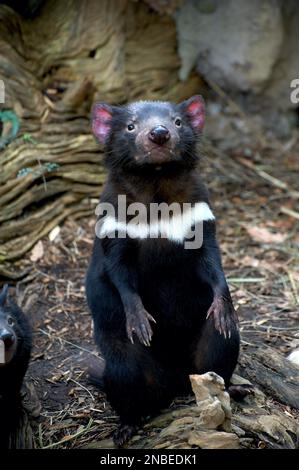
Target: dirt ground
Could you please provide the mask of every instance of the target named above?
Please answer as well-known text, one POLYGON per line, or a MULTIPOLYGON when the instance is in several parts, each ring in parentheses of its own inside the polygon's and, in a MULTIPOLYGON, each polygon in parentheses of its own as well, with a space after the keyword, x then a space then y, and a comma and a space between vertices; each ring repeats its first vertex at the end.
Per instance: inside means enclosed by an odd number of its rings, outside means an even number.
MULTIPOLYGON (((298 305, 299 295, 299 194, 298 190, 299 146, 296 134, 283 141, 278 140, 271 132, 262 132, 256 119, 248 122, 241 117, 228 113, 224 125, 218 115, 216 124, 211 120, 203 147, 201 171, 210 189, 212 205, 218 220, 218 236, 223 256, 223 263, 239 318, 242 337, 242 348, 255 348, 266 344, 279 349, 284 355, 299 347, 298 305)), ((22 262, 30 274, 17 285, 17 295, 32 321, 34 329, 34 351, 27 379, 33 383, 41 404, 41 411, 35 427, 35 446, 45 448, 79 448, 110 437, 118 421, 117 417, 106 402, 105 396, 88 383, 85 371, 87 363, 97 355, 92 336, 92 325, 84 295, 84 279, 93 243, 95 216, 81 220, 70 220, 64 224, 55 239, 44 238, 22 262)))

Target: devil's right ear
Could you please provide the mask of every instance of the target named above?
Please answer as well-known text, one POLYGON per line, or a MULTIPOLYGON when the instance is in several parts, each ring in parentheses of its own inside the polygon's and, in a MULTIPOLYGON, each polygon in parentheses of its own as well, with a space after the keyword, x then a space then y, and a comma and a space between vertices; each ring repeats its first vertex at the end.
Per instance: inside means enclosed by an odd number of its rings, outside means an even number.
POLYGON ((181 109, 185 112, 189 119, 192 127, 196 132, 201 132, 204 126, 205 116, 205 106, 203 97, 200 95, 195 95, 190 98, 179 105, 181 109))
POLYGON ((100 143, 105 144, 108 138, 111 131, 113 111, 111 106, 110 106, 105 103, 95 103, 92 108, 92 129, 95 136, 99 141, 100 143))

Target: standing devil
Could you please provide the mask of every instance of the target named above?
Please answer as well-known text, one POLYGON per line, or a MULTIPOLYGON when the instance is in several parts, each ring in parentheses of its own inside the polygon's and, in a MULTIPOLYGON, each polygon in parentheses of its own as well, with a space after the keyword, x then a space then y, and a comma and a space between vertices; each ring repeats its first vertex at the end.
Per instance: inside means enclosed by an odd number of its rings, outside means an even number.
POLYGON ((106 362, 102 382, 109 401, 120 416, 121 424, 114 436, 115 443, 120 446, 130 437, 142 419, 164 407, 177 395, 188 393, 190 389, 189 374, 213 371, 222 376, 229 391, 237 393, 237 387, 230 386, 230 379, 237 362, 239 351, 239 336, 236 316, 222 267, 219 249, 215 234, 215 219, 210 207, 207 193, 198 171, 199 156, 196 148, 204 123, 204 103, 201 96, 195 96, 177 105, 167 102, 138 102, 119 107, 99 103, 94 105, 92 116, 93 133, 106 148, 105 162, 109 172, 108 179, 101 197, 101 203, 109 203, 115 210, 114 214, 100 218, 86 281, 87 300, 94 320, 95 339, 106 362), (153 204, 176 205, 181 211, 166 219, 162 214, 159 221, 147 217, 135 224, 132 216, 137 203, 142 204, 149 214, 153 204), (118 195, 126 196, 127 219, 119 221, 118 195), (196 227, 202 235, 202 243, 194 245, 186 243, 192 233, 196 235, 196 227))

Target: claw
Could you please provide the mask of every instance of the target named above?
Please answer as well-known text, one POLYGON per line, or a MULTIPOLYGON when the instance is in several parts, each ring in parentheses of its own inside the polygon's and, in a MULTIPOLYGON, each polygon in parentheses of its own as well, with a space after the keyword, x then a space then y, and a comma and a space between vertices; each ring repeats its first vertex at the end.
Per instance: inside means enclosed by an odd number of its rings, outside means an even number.
POLYGON ((222 316, 224 315, 218 314, 221 315, 220 318, 221 325, 222 329, 222 333, 225 339, 227 339, 227 325, 224 317, 222 316))
POLYGON ((215 327, 220 333, 221 335, 222 333, 222 331, 220 319, 217 313, 216 316, 214 311, 213 314, 214 312, 214 317, 215 327))
POLYGON ((144 343, 144 339, 142 334, 140 330, 139 329, 137 335, 140 342, 143 343, 144 343))
POLYGON ((150 343, 153 333, 151 326, 149 322, 152 321, 156 323, 155 319, 147 312, 141 309, 133 313, 129 312, 127 319, 127 335, 132 344, 134 344, 133 337, 133 331, 140 342, 146 346, 150 346, 150 343))
POLYGON ((149 320, 155 323, 156 324, 157 323, 155 319, 149 314, 147 314, 149 320))
POLYGON ((212 315, 214 323, 215 328, 220 334, 224 336, 225 339, 230 339, 232 334, 232 328, 235 322, 236 314, 233 308, 233 306, 231 303, 232 311, 230 309, 230 305, 225 303, 220 299, 215 298, 207 313, 207 319, 212 315))
POLYGON ((131 343, 134 344, 133 336, 132 333, 128 333, 128 337, 131 343))
POLYGON ((148 324, 148 329, 143 323, 142 325, 142 329, 143 335, 145 342, 146 346, 150 346, 151 334, 150 326, 148 324))

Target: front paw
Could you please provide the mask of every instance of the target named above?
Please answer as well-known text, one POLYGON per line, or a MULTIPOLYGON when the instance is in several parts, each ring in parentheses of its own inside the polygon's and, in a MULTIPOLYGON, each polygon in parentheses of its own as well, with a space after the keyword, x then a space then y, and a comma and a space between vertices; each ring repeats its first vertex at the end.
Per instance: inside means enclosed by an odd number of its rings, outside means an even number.
POLYGON ((152 321, 156 323, 154 319, 143 307, 140 307, 131 311, 126 314, 126 324, 127 334, 130 341, 134 344, 133 336, 133 332, 137 336, 140 342, 146 346, 150 346, 150 342, 153 334, 151 326, 149 322, 152 321))
POLYGON ((212 316, 216 330, 226 338, 230 338, 233 330, 237 329, 238 320, 237 315, 233 306, 232 302, 221 297, 217 295, 214 299, 208 311, 207 315, 207 319, 212 316))

